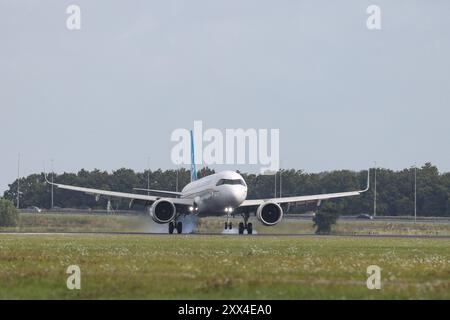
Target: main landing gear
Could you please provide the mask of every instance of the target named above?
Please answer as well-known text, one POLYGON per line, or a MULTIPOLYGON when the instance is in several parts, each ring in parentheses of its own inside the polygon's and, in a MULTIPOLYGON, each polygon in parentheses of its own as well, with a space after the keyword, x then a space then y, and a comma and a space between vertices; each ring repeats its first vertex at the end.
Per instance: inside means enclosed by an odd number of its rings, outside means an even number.
POLYGON ((253 228, 252 223, 246 223, 240 222, 239 225, 239 230, 238 228, 239 234, 244 234, 244 230, 247 230, 247 234, 252 234, 253 232, 253 228))
POLYGON ((182 233, 182 223, 181 221, 175 222, 177 221, 171 221, 168 226, 169 230, 169 234, 173 234, 174 232, 175 229, 179 235, 180 234, 182 233))
POLYGON ((247 230, 247 234, 252 234, 253 232, 253 227, 252 223, 248 223, 249 218, 249 214, 250 213, 246 212, 242 214, 242 216, 244 220, 244 222, 240 222, 238 228, 239 234, 244 234, 244 230, 247 230))

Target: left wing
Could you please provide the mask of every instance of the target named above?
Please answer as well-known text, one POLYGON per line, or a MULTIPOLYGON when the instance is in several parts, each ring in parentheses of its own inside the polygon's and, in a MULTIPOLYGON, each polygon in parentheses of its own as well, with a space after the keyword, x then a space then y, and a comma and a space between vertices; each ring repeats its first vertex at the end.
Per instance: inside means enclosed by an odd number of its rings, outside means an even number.
POLYGON ((266 202, 272 202, 280 204, 289 203, 296 203, 318 201, 336 198, 355 196, 359 195, 369 190, 369 172, 368 170, 367 183, 367 187, 363 190, 346 192, 323 194, 316 195, 296 196, 290 197, 272 198, 264 199, 246 200, 239 206, 241 207, 258 206, 266 202))
POLYGON ((111 197, 128 199, 133 201, 136 200, 146 201, 151 203, 158 200, 162 198, 167 199, 175 204, 181 205, 192 206, 194 204, 192 199, 178 198, 162 197, 154 196, 139 194, 127 193, 119 192, 97 189, 74 186, 55 183, 49 182, 45 175, 46 182, 51 185, 53 185, 61 189, 75 191, 96 196, 96 197, 103 196, 111 197))
POLYGON ((140 191, 144 191, 148 192, 164 194, 176 196, 182 196, 182 192, 169 191, 165 190, 150 189, 140 188, 133 188, 133 190, 140 191))

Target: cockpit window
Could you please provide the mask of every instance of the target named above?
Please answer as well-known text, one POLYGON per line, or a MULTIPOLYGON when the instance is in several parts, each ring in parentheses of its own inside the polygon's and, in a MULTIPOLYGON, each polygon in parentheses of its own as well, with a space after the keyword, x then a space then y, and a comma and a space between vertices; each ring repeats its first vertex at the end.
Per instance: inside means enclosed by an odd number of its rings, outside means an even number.
POLYGON ((216 186, 225 185, 241 185, 246 186, 244 181, 241 179, 221 179, 217 182, 216 186))

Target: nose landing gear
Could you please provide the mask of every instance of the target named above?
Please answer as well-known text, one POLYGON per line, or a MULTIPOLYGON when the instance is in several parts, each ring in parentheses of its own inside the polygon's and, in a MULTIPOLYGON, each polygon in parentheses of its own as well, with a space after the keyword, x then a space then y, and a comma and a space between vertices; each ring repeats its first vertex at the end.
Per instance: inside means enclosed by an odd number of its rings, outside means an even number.
MULTIPOLYGON (((230 207, 230 210, 226 210, 227 214, 226 213, 227 219, 224 225, 224 230, 228 230, 226 229, 232 230, 232 222, 230 220, 230 216, 232 211, 230 207)), ((233 216, 234 218, 234 215, 233 216)))

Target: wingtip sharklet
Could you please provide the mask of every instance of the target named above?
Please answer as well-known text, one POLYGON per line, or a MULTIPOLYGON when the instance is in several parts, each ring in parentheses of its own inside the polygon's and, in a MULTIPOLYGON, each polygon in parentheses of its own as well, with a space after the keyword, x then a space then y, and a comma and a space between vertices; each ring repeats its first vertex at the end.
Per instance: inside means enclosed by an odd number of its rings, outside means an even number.
POLYGON ((48 175, 45 171, 44 173, 45 182, 47 182, 45 183, 52 185, 56 185, 56 184, 48 180, 48 175))
POLYGON ((42 173, 44 174, 44 178, 46 183, 50 184, 52 183, 48 180, 47 175, 47 173, 46 172, 42 173))
POLYGON ((367 183, 366 188, 360 191, 360 193, 363 193, 369 190, 370 186, 370 169, 368 169, 367 172, 367 183))

